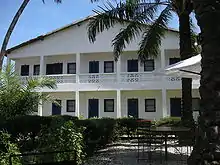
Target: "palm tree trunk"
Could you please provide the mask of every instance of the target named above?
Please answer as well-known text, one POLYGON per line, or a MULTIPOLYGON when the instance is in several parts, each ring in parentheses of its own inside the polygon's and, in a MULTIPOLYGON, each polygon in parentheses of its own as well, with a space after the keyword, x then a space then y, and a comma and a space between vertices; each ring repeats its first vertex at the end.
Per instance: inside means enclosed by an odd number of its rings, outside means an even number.
POLYGON ((17 12, 12 21, 8 29, 4 39, 3 42, 1 49, 0 56, 0 70, 1 70, 3 62, 4 56, 6 55, 6 51, 9 40, 12 33, 22 13, 29 2, 31 0, 24 0, 17 12))
POLYGON ((202 56, 201 65, 202 69, 201 73, 200 88, 201 103, 200 116, 196 144, 189 160, 187 164, 194 165, 202 165, 200 164, 209 165, 216 165, 220 164, 220 45, 220 21, 218 21, 220 18, 220 5, 219 1, 213 0, 194 0, 194 6, 197 20, 201 30, 201 34, 202 56))
MULTIPOLYGON (((192 46, 191 37, 190 18, 189 14, 190 16, 191 9, 188 10, 190 11, 185 11, 180 14, 179 17, 179 23, 180 41, 180 54, 181 60, 184 60, 192 56, 192 46)), ((190 126, 191 128, 194 124, 192 108, 192 79, 186 78, 182 78, 182 121, 185 126, 190 126)))

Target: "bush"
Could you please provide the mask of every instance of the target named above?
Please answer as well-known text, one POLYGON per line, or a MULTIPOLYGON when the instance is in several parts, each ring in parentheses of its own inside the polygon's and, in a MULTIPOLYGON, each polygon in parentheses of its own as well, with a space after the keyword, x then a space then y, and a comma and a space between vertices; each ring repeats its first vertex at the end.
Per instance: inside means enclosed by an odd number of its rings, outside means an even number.
POLYGON ((58 161, 73 160, 76 158, 78 164, 82 163, 83 153, 83 146, 84 148, 83 142, 83 138, 82 134, 83 128, 81 127, 76 127, 74 123, 71 121, 65 121, 64 119, 60 118, 56 119, 53 119, 49 128, 45 127, 43 128, 41 132, 41 137, 37 140, 39 140, 39 145, 37 150, 44 152, 59 151, 70 151, 72 152, 67 152, 59 154, 58 154, 54 157, 54 161, 58 161))
MULTIPOLYGON (((14 142, 13 144, 10 140, 10 134, 1 131, 0 134, 0 164, 3 165, 9 165, 9 159, 10 155, 19 154, 20 154, 20 152, 18 147, 14 142)), ((21 165, 21 162, 19 158, 17 157, 15 158, 13 158, 12 161, 13 165, 21 165)))
POLYGON ((181 118, 179 117, 165 117, 167 118, 163 118, 157 121, 154 122, 155 126, 182 126, 181 118))
POLYGON ((75 117, 69 116, 51 116, 47 117, 33 116, 21 116, 23 117, 18 117, 12 120, 7 120, 0 124, 0 129, 5 129, 12 135, 12 139, 17 143, 20 148, 21 152, 34 151, 41 145, 39 139, 44 139, 43 137, 48 134, 49 130, 62 128, 63 125, 68 121, 70 121, 78 128, 84 127, 82 134, 83 136, 84 147, 83 151, 88 155, 92 155, 96 150, 106 146, 106 144, 113 142, 119 139, 122 135, 126 134, 126 135, 130 136, 135 133, 137 126, 137 120, 133 118, 122 118, 118 119, 108 118, 97 118, 81 120, 75 117))

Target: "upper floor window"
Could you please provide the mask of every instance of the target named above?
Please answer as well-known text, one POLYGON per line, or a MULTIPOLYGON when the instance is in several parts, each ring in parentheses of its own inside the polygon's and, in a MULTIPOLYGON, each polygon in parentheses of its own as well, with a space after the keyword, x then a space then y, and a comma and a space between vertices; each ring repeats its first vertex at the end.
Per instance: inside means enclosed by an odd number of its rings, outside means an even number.
POLYGON ((180 58, 169 58, 169 65, 175 64, 176 63, 180 61, 180 58))
POLYGON ((40 73, 40 65, 34 65, 33 70, 33 75, 39 75, 40 73))
POLYGON ((200 109, 200 98, 192 98, 192 110, 195 111, 199 111, 200 109))
POLYGON ((138 60, 133 59, 131 60, 127 60, 127 71, 130 72, 138 72, 138 60))
POLYGON ((145 112, 156 112, 156 99, 145 99, 145 112))
POLYGON ((63 72, 63 64, 61 63, 57 63, 53 64, 47 64, 46 67, 46 73, 47 75, 58 74, 62 74, 63 72))
POLYGON ((113 73, 114 71, 114 62, 112 61, 104 61, 104 73, 113 73))
POLYGON ((76 74, 76 63, 68 63, 67 66, 67 74, 76 74))
POLYGON ((21 76, 28 76, 29 74, 29 65, 21 65, 21 76))
POLYGON ((104 99, 104 112, 114 112, 114 99, 104 99))
POLYGON ((154 60, 152 59, 148 60, 147 59, 144 63, 144 71, 153 71, 155 68, 154 60))
POLYGON ((99 61, 89 61, 89 73, 99 73, 99 61))
POLYGON ((66 109, 67 107, 66 111, 69 112, 75 112, 75 100, 67 100, 67 102, 66 109))

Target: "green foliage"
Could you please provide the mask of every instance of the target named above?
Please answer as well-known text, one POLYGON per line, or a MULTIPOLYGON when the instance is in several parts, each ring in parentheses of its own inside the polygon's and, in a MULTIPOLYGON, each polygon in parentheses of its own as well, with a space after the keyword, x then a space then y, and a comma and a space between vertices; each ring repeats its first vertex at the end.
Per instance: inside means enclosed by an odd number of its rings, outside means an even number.
POLYGON ((9 119, 33 113, 33 112, 37 112, 39 103, 41 99, 44 101, 51 101, 54 99, 48 94, 42 94, 39 92, 35 92, 38 90, 45 87, 50 88, 52 89, 57 87, 56 86, 55 81, 47 78, 32 79, 28 79, 26 84, 22 83, 19 77, 15 72, 13 68, 13 66, 6 66, 0 74, 0 119, 9 119))
MULTIPOLYGON (((1 131, 0 132, 0 165, 9 165, 9 159, 10 155, 19 154, 20 154, 19 148, 18 148, 17 144, 11 142, 10 139, 10 135, 8 133, 1 131)), ((12 161, 13 165, 21 165, 21 162, 19 158, 17 157, 15 158, 13 158, 12 161)))
POLYGON ((181 118, 179 117, 164 117, 166 118, 162 118, 159 120, 155 121, 155 123, 153 123, 157 126, 182 126, 181 118))
POLYGON ((82 134, 83 128, 81 127, 76 127, 74 123, 70 121, 65 122, 65 120, 61 118, 56 118, 58 119, 53 119, 49 128, 46 127, 42 129, 41 134, 42 136, 38 139, 39 141, 39 145, 38 150, 46 152, 51 151, 72 151, 70 152, 66 152, 58 154, 57 153, 54 157, 55 161, 59 161, 72 160, 76 157, 79 164, 82 163, 83 153, 83 138, 82 134))

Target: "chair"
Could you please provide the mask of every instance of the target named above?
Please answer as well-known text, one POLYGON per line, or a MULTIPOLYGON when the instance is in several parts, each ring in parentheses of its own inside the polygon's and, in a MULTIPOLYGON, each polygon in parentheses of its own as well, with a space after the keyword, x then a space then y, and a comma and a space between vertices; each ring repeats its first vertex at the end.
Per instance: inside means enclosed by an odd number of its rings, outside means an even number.
MULTIPOLYGON (((163 145, 163 140, 162 136, 156 134, 150 131, 151 126, 152 126, 150 121, 147 121, 142 120, 138 121, 138 126, 136 136, 138 144, 138 152, 137 159, 138 163, 140 160, 147 160, 151 164, 153 159, 152 158, 152 151, 154 151, 157 149, 162 147, 163 145)), ((162 148, 160 151, 160 157, 162 157, 162 148)), ((161 162, 162 164, 162 160, 161 158, 161 162)))

